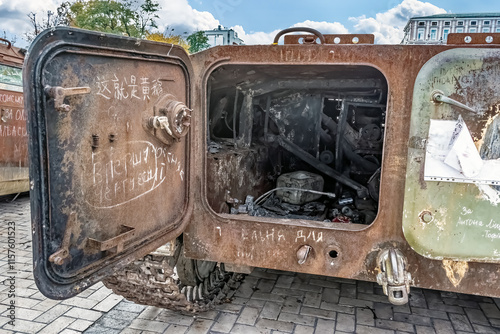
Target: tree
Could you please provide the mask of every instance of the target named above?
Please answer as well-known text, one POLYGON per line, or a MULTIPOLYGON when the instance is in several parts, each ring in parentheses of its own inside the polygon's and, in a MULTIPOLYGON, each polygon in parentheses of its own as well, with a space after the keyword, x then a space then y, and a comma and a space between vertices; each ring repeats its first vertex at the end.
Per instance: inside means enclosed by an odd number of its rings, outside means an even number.
POLYGON ((26 40, 31 43, 37 35, 44 30, 50 28, 60 25, 66 25, 69 23, 67 14, 70 6, 70 2, 63 2, 57 9, 57 14, 49 10, 43 14, 43 17, 40 22, 36 12, 31 12, 27 15, 33 28, 33 30, 25 33, 26 40))
POLYGON ((140 6, 137 0, 77 0, 69 7, 68 17, 70 25, 85 29, 125 35, 132 37, 144 38, 149 29, 157 27, 155 20, 160 17, 156 14, 160 8, 158 2, 151 0, 145 0, 140 6))
POLYGON ((156 25, 155 19, 159 19, 159 16, 155 13, 160 10, 160 4, 152 0, 145 0, 143 4, 139 8, 137 22, 137 27, 139 31, 141 37, 145 37, 147 32, 152 28, 158 28, 157 23, 156 25))
POLYGON ((167 36, 163 33, 152 33, 146 32, 146 39, 148 40, 166 43, 174 44, 179 45, 184 48, 187 52, 189 52, 190 46, 180 35, 175 35, 171 33, 170 32, 167 36))
POLYGON ((210 45, 208 42, 208 38, 204 33, 203 31, 198 31, 186 37, 188 42, 189 42, 189 52, 191 53, 195 53, 201 51, 210 47, 210 45))

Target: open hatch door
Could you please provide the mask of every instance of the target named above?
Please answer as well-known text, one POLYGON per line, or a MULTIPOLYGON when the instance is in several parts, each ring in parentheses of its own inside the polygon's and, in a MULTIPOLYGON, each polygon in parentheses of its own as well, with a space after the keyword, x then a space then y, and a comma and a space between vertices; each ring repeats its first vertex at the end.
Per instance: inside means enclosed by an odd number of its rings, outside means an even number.
POLYGON ((187 224, 190 208, 188 201, 189 173, 190 80, 191 68, 188 56, 182 48, 172 45, 67 28, 58 28, 41 34, 31 46, 24 70, 25 107, 29 114, 31 203, 34 232, 34 275, 39 289, 48 297, 59 299, 71 297, 131 261, 142 256, 179 235, 187 224))
POLYGON ((500 86, 500 50, 491 48, 458 48, 445 51, 431 58, 422 68, 417 77, 414 90, 408 153, 403 222, 404 235, 413 249, 420 254, 431 259, 500 263, 500 96, 497 91, 500 86))

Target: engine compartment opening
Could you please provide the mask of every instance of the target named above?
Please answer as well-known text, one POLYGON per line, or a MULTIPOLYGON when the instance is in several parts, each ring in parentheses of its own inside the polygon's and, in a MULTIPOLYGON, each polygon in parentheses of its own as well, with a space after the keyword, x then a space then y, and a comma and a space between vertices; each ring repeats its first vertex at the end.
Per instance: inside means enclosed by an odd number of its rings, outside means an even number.
POLYGON ((208 80, 207 99, 208 116, 207 123, 208 142, 207 161, 207 197, 209 205, 218 213, 278 218, 299 219, 351 224, 372 224, 378 211, 380 176, 384 137, 385 116, 387 101, 387 81, 381 72, 371 66, 333 65, 226 65, 213 70, 208 80))

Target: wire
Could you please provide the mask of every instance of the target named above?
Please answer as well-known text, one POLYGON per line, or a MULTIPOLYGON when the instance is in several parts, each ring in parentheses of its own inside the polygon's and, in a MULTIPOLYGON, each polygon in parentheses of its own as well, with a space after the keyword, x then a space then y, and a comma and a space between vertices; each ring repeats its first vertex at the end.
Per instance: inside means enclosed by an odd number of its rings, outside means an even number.
POLYGON ((310 192, 311 193, 323 195, 327 196, 331 198, 335 198, 336 197, 334 193, 321 192, 319 191, 307 189, 294 188, 286 187, 279 187, 271 190, 267 192, 260 196, 255 200, 254 205, 258 205, 260 201, 268 197, 271 193, 279 190, 296 191, 310 192))

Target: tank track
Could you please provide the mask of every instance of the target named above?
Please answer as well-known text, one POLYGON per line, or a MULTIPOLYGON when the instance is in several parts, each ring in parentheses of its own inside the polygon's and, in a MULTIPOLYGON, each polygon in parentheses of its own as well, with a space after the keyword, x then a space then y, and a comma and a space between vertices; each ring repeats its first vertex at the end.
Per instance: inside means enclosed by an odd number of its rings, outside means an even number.
POLYGON ((122 296, 135 303, 165 308, 186 314, 194 314, 211 310, 215 305, 230 301, 244 276, 240 274, 225 272, 222 268, 218 267, 202 282, 195 286, 187 286, 182 284, 179 279, 169 257, 149 254, 143 258, 135 261, 122 270, 107 278, 103 282, 106 287, 111 289, 114 293, 122 296))

